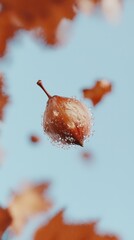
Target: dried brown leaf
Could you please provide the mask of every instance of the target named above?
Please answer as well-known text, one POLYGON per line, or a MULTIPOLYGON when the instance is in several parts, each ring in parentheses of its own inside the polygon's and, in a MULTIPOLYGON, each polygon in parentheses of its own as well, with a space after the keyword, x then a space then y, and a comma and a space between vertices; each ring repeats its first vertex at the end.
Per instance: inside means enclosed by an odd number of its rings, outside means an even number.
POLYGON ((73 224, 68 224, 64 223, 63 218, 63 212, 61 211, 49 221, 47 225, 43 226, 37 230, 36 234, 35 232, 34 240, 118 240, 118 238, 114 236, 106 235, 99 235, 96 231, 96 227, 95 229, 96 224, 94 223, 73 224))
POLYGON ((37 185, 33 186, 30 186, 23 190, 21 193, 15 194, 10 204, 9 203, 9 208, 8 208, 13 220, 11 227, 15 233, 20 233, 23 228, 23 227, 28 220, 33 216, 39 213, 48 211, 52 206, 52 204, 50 200, 45 196, 43 196, 44 192, 48 189, 49 184, 44 183, 42 184, 37 185))
POLYGON ((90 99, 92 102, 94 106, 98 104, 106 94, 110 93, 112 90, 112 84, 106 80, 98 80, 95 85, 94 87, 86 89, 83 89, 83 92, 84 98, 90 99))
POLYGON ((8 40, 14 37, 15 33, 19 30, 25 30, 30 31, 32 30, 36 31, 37 35, 42 38, 45 42, 49 44, 53 44, 57 43, 56 32, 58 26, 61 20, 65 18, 71 20, 74 18, 75 14, 73 7, 75 0, 67 0, 69 1, 63 0, 38 0, 40 1, 33 0, 29 0, 25 1, 21 0, 1 0, 0 25, 0 56, 4 56, 8 40))
POLYGON ((8 210, 6 209, 4 209, 0 207, 0 240, 3 234, 9 226, 11 224, 12 220, 12 219, 8 210))
POLYGON ((4 79, 1 73, 0 76, 0 120, 3 120, 4 109, 5 107, 9 102, 9 96, 7 95, 6 94, 4 90, 5 86, 4 85, 4 79))

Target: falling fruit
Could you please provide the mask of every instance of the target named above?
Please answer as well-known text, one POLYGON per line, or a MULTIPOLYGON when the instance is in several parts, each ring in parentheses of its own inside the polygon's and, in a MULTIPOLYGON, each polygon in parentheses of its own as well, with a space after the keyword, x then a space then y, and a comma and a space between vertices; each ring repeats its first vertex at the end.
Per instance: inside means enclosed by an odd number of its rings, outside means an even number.
POLYGON ((46 94, 48 98, 46 109, 44 113, 43 120, 43 127, 44 131, 54 142, 61 143, 65 145, 78 145, 83 146, 84 140, 88 138, 89 137, 91 133, 92 123, 92 115, 88 108, 82 103, 79 101, 73 98, 69 98, 58 96, 57 95, 51 96, 46 90, 43 85, 41 80, 40 79, 37 83, 43 90, 46 94))

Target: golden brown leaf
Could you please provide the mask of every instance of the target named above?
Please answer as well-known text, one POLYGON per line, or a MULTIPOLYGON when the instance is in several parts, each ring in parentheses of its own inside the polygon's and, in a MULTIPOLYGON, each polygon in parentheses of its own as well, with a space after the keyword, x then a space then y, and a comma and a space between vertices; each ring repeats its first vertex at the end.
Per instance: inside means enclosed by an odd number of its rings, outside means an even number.
POLYGON ((90 99, 92 102, 94 106, 98 104, 106 94, 110 93, 112 90, 112 84, 106 80, 98 80, 95 85, 94 87, 87 89, 83 89, 83 92, 84 98, 90 99))
POLYGON ((0 76, 0 120, 3 120, 3 115, 5 106, 8 104, 9 100, 9 96, 5 94, 4 89, 5 85, 4 87, 4 79, 1 73, 0 76))
POLYGON ((8 228, 12 221, 12 219, 10 215, 8 210, 6 209, 4 209, 0 207, 0 240, 1 238, 1 237, 6 230, 8 228))
POLYGON ((15 195, 10 203, 8 208, 13 220, 12 224, 11 226, 14 232, 19 233, 20 233, 23 228, 24 225, 29 218, 39 213, 47 211, 52 207, 52 204, 50 200, 45 196, 43 196, 44 192, 48 189, 49 184, 48 184, 45 183, 37 185, 28 187, 22 191, 22 192, 15 195))
POLYGON ((118 240, 118 238, 114 236, 106 235, 104 236, 100 235, 96 232, 95 223, 91 223, 75 224, 68 224, 64 223, 63 218, 63 212, 61 211, 49 221, 47 225, 43 226, 37 230, 36 234, 35 232, 34 240, 118 240))

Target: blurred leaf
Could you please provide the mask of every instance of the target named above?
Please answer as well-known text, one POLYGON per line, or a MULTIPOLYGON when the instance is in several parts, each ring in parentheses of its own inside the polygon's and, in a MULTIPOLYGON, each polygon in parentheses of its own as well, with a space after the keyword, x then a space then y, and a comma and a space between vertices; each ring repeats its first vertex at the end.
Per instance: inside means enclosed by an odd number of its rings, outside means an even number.
POLYGON ((89 14, 93 13, 95 9, 99 7, 102 11, 107 19, 114 22, 119 20, 121 15, 123 4, 123 0, 77 0, 78 9, 79 9, 84 13, 89 15, 89 14))
POLYGON ((82 159, 85 161, 92 161, 93 159, 93 155, 91 151, 83 151, 81 154, 82 159))
POLYGON ((104 96, 112 91, 112 84, 106 80, 105 80, 101 79, 103 80, 98 80, 95 85, 94 87, 86 89, 83 89, 83 92, 84 98, 90 99, 92 102, 94 106, 98 104, 103 98, 104 96))
POLYGON ((4 92, 5 85, 4 87, 4 79, 1 73, 0 75, 0 120, 3 120, 4 109, 7 104, 8 104, 9 100, 9 96, 5 94, 7 93, 4 92))
POLYGON ((118 240, 118 238, 114 236, 107 235, 103 235, 103 236, 97 234, 95 227, 96 224, 94 223, 73 224, 68 224, 64 223, 63 218, 63 211, 62 211, 52 218, 48 224, 38 229, 34 237, 34 240, 118 240))
POLYGON ((49 186, 49 184, 45 183, 43 183, 38 185, 32 186, 30 186, 26 188, 20 193, 14 195, 12 200, 10 204, 9 203, 9 208, 8 208, 13 220, 11 227, 15 233, 20 233, 24 226, 27 221, 32 217, 37 214, 42 212, 47 211, 52 207, 52 204, 50 200, 45 196, 42 195, 45 193, 49 186))
POLYGON ((12 221, 12 219, 8 210, 6 209, 4 209, 0 207, 0 240, 2 236, 6 229, 8 228, 12 221))
POLYGON ((35 135, 31 135, 30 138, 31 143, 35 143, 35 144, 40 142, 41 140, 39 136, 35 135))
POLYGON ((0 55, 3 56, 6 50, 8 40, 12 38, 18 30, 26 30, 30 31, 32 30, 36 31, 36 35, 41 38, 48 44, 52 45, 57 43, 56 32, 58 26, 61 20, 65 18, 71 20, 75 17, 75 12, 73 7, 76 0, 67 0, 69 1, 63 0, 27 0, 28 1, 20 0, 0 0, 1 7, 0 12, 0 55))

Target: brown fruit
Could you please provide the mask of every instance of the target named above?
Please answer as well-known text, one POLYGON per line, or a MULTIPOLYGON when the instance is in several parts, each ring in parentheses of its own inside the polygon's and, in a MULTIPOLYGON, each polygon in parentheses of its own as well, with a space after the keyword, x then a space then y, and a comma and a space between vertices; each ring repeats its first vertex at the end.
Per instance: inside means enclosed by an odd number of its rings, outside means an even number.
POLYGON ((45 133, 55 142, 61 143, 65 145, 78 145, 83 146, 84 140, 89 137, 91 133, 92 121, 92 115, 88 108, 82 103, 79 101, 73 98, 69 98, 58 96, 50 96, 49 94, 43 86, 41 81, 40 79, 37 83, 43 90, 49 98, 47 104, 43 119, 43 128, 45 133))

